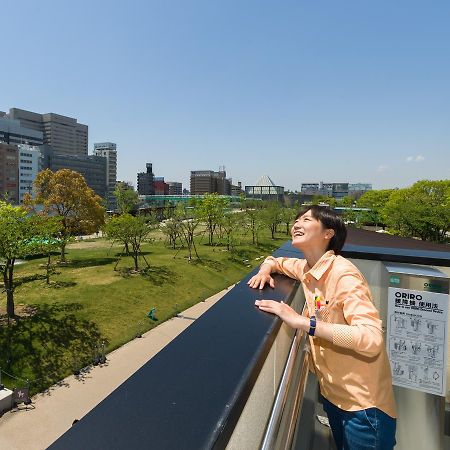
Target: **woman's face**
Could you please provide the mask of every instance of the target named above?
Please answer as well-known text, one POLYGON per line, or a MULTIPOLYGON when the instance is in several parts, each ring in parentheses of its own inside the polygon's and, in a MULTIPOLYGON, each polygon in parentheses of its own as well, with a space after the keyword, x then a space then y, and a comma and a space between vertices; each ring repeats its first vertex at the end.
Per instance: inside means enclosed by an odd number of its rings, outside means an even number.
POLYGON ((334 230, 330 229, 326 229, 320 221, 312 216, 310 209, 306 213, 301 216, 295 221, 291 231, 292 235, 292 245, 297 248, 304 251, 311 247, 316 250, 323 249, 324 252, 328 246, 330 240, 334 234, 334 230))

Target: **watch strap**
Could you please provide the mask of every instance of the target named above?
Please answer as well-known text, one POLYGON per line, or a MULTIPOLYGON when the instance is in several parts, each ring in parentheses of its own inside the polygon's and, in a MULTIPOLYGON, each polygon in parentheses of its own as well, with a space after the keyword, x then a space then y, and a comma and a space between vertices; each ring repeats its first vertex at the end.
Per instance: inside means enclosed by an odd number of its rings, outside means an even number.
POLYGON ((308 332, 308 333, 310 336, 314 336, 315 335, 316 325, 316 318, 315 316, 311 316, 310 319, 310 328, 308 332))

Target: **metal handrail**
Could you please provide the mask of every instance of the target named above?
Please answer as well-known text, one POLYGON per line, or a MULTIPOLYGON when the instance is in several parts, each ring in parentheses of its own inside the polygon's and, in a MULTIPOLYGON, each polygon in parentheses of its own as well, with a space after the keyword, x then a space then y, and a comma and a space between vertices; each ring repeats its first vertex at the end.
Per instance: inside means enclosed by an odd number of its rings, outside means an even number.
POLYGON ((286 411, 286 405, 289 394, 292 392, 291 386, 294 374, 294 369, 298 359, 300 343, 305 340, 305 333, 297 329, 291 344, 287 360, 275 398, 273 406, 263 438, 260 450, 271 450, 275 449, 279 436, 280 426, 285 412, 288 413, 287 419, 288 423, 287 430, 283 445, 279 442, 277 448, 289 449, 291 447, 299 412, 305 389, 308 369, 307 358, 305 358, 305 351, 302 352, 303 358, 299 380, 297 385, 294 390, 295 398, 290 412, 286 411))

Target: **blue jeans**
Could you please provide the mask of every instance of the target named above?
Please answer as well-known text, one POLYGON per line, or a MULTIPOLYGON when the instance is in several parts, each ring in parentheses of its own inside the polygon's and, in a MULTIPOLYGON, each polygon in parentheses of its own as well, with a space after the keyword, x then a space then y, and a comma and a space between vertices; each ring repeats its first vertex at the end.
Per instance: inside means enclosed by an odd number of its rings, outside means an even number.
POLYGON ((328 416, 333 436, 338 450, 392 450, 396 442, 395 440, 396 420, 377 408, 370 408, 357 411, 343 411, 323 397, 323 407, 328 416))

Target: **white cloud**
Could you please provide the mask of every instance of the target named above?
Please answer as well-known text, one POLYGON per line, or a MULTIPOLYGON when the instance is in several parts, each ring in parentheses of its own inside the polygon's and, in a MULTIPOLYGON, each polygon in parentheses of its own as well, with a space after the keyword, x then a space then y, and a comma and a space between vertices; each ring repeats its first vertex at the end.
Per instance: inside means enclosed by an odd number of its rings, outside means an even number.
POLYGON ((377 170, 378 172, 382 172, 388 170, 389 168, 389 167, 385 165, 381 165, 379 166, 378 166, 377 170))
POLYGON ((419 155, 415 156, 409 156, 406 158, 406 162, 419 162, 425 160, 425 157, 422 155, 419 155))

